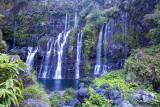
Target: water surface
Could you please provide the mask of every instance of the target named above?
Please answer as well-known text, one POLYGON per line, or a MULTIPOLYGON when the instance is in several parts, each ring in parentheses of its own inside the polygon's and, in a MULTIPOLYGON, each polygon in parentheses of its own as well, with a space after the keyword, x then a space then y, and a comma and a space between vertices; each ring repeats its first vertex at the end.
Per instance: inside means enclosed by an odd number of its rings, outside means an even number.
POLYGON ((47 89, 51 91, 59 91, 63 90, 67 88, 72 88, 76 90, 79 89, 79 85, 80 81, 79 80, 67 79, 52 79, 42 78, 38 78, 38 81, 43 84, 45 89, 47 89))

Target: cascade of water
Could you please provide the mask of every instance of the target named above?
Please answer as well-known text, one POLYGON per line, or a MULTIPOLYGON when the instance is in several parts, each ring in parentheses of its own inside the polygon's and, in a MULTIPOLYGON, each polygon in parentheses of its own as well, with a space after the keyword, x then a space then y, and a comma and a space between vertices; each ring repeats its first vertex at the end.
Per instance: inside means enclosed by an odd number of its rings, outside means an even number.
MULTIPOLYGON (((63 49, 68 37, 70 33, 70 29, 67 33, 65 32, 64 31, 63 37, 63 41, 61 44, 59 39, 58 42, 57 43, 58 48, 57 46, 58 60, 57 67, 55 72, 54 79, 62 79, 61 71, 62 63, 63 49)), ((58 38, 62 37, 62 33, 58 35, 61 36, 59 37, 57 38, 60 39, 58 38)))
POLYGON ((44 59, 44 55, 41 62, 41 64, 40 69, 38 77, 41 78, 42 71, 44 59))
POLYGON ((15 23, 14 27, 14 31, 13 44, 13 48, 15 48, 16 42, 16 38, 17 30, 18 24, 17 26, 17 21, 15 21, 14 25, 15 23))
POLYGON ((76 64, 76 68, 75 72, 76 70, 75 75, 75 79, 79 79, 80 78, 80 74, 79 70, 80 62, 81 53, 82 43, 82 39, 83 33, 81 30, 81 34, 79 33, 78 32, 77 45, 77 53, 76 64))
POLYGON ((66 12, 65 24, 65 32, 67 30, 68 18, 68 14, 66 12))
POLYGON ((33 50, 33 47, 28 47, 28 51, 29 50, 26 62, 28 66, 28 71, 30 72, 32 67, 34 64, 34 57, 38 50, 38 47, 35 48, 35 50, 33 50))
POLYGON ((104 60, 103 71, 101 72, 105 73, 106 72, 108 67, 107 66, 106 59, 107 61, 107 45, 108 31, 108 24, 107 22, 105 28, 104 41, 104 60))
POLYGON ((94 72, 95 76, 96 75, 100 74, 101 66, 101 50, 102 42, 102 38, 103 26, 101 30, 102 31, 100 31, 98 43, 97 48, 97 53, 96 60, 96 64, 94 72))
POLYGON ((77 12, 75 12, 75 16, 74 27, 78 27, 78 19, 77 12))
POLYGON ((47 45, 46 58, 45 56, 44 69, 42 74, 42 78, 47 78, 48 76, 49 66, 50 68, 49 61, 51 56, 53 43, 54 42, 48 41, 47 45))

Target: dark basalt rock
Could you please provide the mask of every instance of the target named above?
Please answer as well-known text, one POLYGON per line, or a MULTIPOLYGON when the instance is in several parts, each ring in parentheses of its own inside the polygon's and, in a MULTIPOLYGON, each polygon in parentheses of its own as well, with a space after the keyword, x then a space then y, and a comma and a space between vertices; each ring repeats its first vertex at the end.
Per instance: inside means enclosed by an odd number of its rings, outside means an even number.
POLYGON ((69 102, 69 106, 74 106, 74 107, 78 105, 79 101, 75 98, 73 100, 72 98, 69 102))
POLYGON ((115 99, 119 98, 120 94, 118 90, 116 89, 111 89, 110 94, 110 98, 111 100, 115 100, 115 99))
POLYGON ((118 104, 117 105, 119 104, 124 100, 122 96, 121 98, 118 98, 114 100, 112 100, 114 104, 118 104))
POLYGON ((81 88, 86 88, 85 84, 84 83, 80 83, 79 86, 81 88))
POLYGON ((105 88, 110 88, 110 85, 107 83, 103 83, 105 84, 102 84, 100 88, 107 89, 105 88))
POLYGON ((142 95, 143 102, 150 102, 155 99, 156 95, 152 93, 144 91, 141 93, 142 95))
POLYGON ((109 93, 110 92, 106 89, 98 88, 99 89, 95 89, 95 92, 102 95, 103 96, 107 99, 108 99, 109 93))
POLYGON ((131 102, 124 100, 117 106, 120 107, 135 107, 131 104, 129 103, 131 102))
POLYGON ((80 89, 76 94, 76 98, 82 103, 84 98, 89 98, 90 94, 89 96, 89 90, 86 88, 80 88, 80 89))
POLYGON ((132 97, 133 95, 133 99, 134 98, 138 100, 141 100, 142 99, 142 95, 137 93, 133 93, 132 97))

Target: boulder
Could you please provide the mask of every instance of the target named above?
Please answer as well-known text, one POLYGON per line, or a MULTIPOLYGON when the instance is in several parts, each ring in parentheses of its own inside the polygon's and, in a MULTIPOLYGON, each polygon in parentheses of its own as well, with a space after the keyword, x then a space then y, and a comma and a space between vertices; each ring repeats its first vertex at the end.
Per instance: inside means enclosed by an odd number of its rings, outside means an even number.
POLYGON ((136 90, 135 88, 135 93, 139 93, 139 94, 143 92, 144 90, 145 89, 138 88, 136 90))
POLYGON ((120 107, 135 107, 131 104, 129 103, 131 102, 124 100, 117 106, 120 107))
POLYGON ((113 100, 117 99, 120 95, 119 91, 116 89, 111 89, 110 94, 110 99, 113 100))
POLYGON ((96 89, 95 88, 95 92, 102 95, 103 96, 107 99, 108 99, 109 93, 110 92, 106 89, 100 88, 96 89))
POLYGON ((121 98, 118 98, 114 100, 112 100, 114 104, 118 104, 117 105, 119 104, 124 100, 123 97, 119 97, 121 98))
POLYGON ((138 100, 141 100, 142 99, 142 95, 138 93, 133 93, 132 97, 133 95, 133 99, 134 98, 138 100))
POLYGON ((80 83, 79 86, 81 88, 86 88, 85 84, 84 83, 80 83))
POLYGON ((152 93, 144 91, 141 93, 142 95, 143 102, 150 102, 155 99, 156 95, 152 93))
POLYGON ((89 90, 86 88, 80 88, 80 89, 76 94, 76 98, 82 103, 84 98, 89 98, 89 90))
POLYGON ((75 98, 73 100, 72 98, 69 102, 69 106, 74 106, 74 107, 78 105, 79 101, 75 98))
POLYGON ((103 83, 105 84, 102 84, 100 88, 107 89, 105 88, 110 88, 110 85, 107 83, 103 83))

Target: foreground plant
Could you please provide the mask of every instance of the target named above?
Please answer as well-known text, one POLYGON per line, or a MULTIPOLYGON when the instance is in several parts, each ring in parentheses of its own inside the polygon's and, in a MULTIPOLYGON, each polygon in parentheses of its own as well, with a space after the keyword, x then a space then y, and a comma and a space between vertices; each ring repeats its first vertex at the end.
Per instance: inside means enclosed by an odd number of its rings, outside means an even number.
POLYGON ((20 105, 19 104, 23 98, 24 89, 23 86, 22 81, 19 77, 19 73, 20 71, 25 72, 27 66, 26 63, 22 62, 22 60, 15 59, 10 57, 6 55, 1 55, 0 58, 0 106, 4 107, 8 107, 12 104, 16 105, 20 105))

